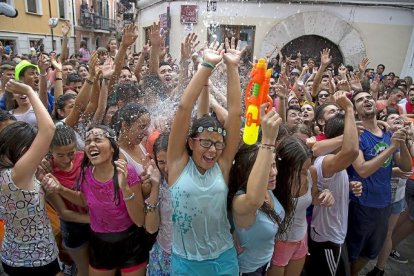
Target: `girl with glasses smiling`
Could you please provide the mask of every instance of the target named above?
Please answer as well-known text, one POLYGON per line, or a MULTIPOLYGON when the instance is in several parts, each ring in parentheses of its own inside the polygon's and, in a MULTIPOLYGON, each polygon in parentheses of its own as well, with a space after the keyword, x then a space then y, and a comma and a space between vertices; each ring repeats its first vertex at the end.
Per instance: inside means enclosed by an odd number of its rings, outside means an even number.
POLYGON ((235 38, 231 39, 231 48, 226 38, 226 53, 224 53, 223 44, 219 47, 218 42, 213 43, 210 48, 204 51, 204 62, 191 80, 182 97, 172 127, 167 150, 168 178, 172 203, 173 238, 171 266, 172 275, 238 275, 239 271, 236 253, 230 231, 230 226, 227 216, 226 202, 228 190, 227 185, 231 166, 239 145, 241 118, 241 91, 238 70, 241 53, 239 45, 235 46, 235 38), (213 69, 223 58, 227 68, 227 85, 228 116, 224 127, 214 118, 210 116, 204 116, 193 123, 189 138, 186 133, 190 127, 191 114, 194 104, 208 81, 213 69))

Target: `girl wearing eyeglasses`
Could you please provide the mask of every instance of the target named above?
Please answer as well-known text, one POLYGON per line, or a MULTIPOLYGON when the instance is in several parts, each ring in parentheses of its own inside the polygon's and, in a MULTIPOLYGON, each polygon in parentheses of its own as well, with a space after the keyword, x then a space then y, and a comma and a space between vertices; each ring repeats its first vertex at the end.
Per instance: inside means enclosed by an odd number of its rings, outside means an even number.
POLYGON ((230 231, 230 225, 227 218, 227 210, 226 205, 228 189, 227 185, 231 166, 239 145, 241 118, 241 90, 238 69, 241 53, 239 45, 235 46, 235 38, 231 39, 231 48, 226 38, 227 53, 224 53, 223 44, 219 47, 218 42, 212 44, 209 49, 204 51, 204 62, 191 80, 182 97, 172 126, 167 153, 168 175, 172 204, 173 238, 171 267, 172 275, 238 275, 239 272, 236 253, 230 231), (228 117, 224 127, 214 118, 210 116, 205 116, 195 121, 192 126, 189 137, 187 135, 190 125, 191 114, 194 104, 206 84, 214 68, 223 58, 227 68, 227 86, 228 117))

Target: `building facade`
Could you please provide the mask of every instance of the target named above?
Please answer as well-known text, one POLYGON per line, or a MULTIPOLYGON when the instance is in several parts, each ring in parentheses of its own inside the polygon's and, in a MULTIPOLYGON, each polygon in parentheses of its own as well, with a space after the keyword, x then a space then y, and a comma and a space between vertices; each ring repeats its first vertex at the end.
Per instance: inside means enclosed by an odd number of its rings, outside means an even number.
POLYGON ((189 32, 193 31, 197 33, 201 41, 210 41, 214 39, 221 41, 226 37, 235 36, 240 39, 242 45, 249 45, 252 50, 254 56, 262 57, 273 50, 275 46, 287 52, 296 50, 292 45, 298 45, 297 49, 304 49, 303 57, 318 57, 320 51, 324 45, 334 47, 338 60, 345 64, 356 66, 361 59, 366 56, 371 60, 370 66, 374 67, 382 62, 386 67, 386 72, 394 72, 399 76, 414 75, 414 1, 405 0, 399 1, 372 0, 358 1, 323 1, 325 4, 319 4, 315 1, 222 1, 159 1, 139 0, 138 5, 138 11, 137 23, 140 28, 140 38, 137 48, 138 52, 145 41, 147 27, 164 14, 168 14, 168 28, 170 52, 175 58, 180 56, 180 42, 189 32))
MULTIPOLYGON (((64 21, 69 21, 73 24, 74 15, 72 1, 66 0, 1 0, 15 7, 18 11, 18 16, 15 18, 9 18, 4 16, 0 16, 0 40, 5 46, 10 45, 14 53, 22 54, 26 54, 30 53, 30 48, 38 48, 42 44, 45 51, 49 52, 53 49, 60 53, 61 49, 62 37, 61 26, 64 21), (51 18, 58 18, 58 25, 52 29, 49 27, 48 20, 51 18)), ((69 44, 70 52, 74 52, 74 34, 72 29, 69 35, 69 44)))

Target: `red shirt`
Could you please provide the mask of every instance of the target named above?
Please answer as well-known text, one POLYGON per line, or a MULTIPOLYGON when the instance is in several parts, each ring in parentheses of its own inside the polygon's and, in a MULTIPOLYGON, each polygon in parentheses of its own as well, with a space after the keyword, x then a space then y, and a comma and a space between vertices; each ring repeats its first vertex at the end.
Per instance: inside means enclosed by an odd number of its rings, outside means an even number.
MULTIPOLYGON (((63 186, 69 189, 73 190, 77 190, 77 182, 80 176, 80 169, 81 165, 84 155, 83 151, 77 151, 72 162, 73 164, 71 171, 65 171, 61 170, 57 167, 53 166, 52 174, 56 177, 63 186)), ((67 200, 62 198, 66 206, 69 210, 84 214, 88 213, 87 209, 74 204, 67 200)))

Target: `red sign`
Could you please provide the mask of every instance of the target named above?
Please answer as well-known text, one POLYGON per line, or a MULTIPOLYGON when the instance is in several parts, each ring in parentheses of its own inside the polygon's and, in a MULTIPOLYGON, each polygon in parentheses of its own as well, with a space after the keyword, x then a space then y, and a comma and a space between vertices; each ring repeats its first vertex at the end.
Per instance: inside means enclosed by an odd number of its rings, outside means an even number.
POLYGON ((181 23, 197 23, 197 5, 181 5, 181 14, 180 19, 181 23))

